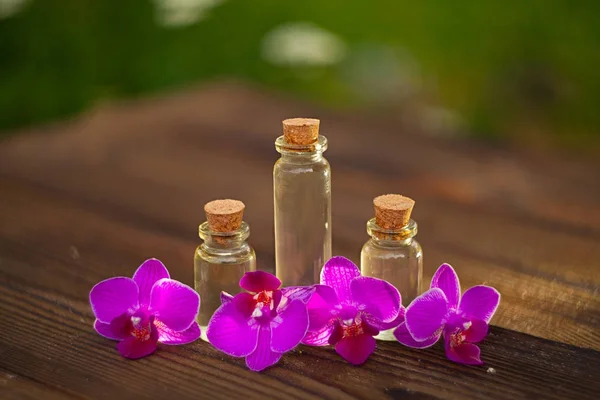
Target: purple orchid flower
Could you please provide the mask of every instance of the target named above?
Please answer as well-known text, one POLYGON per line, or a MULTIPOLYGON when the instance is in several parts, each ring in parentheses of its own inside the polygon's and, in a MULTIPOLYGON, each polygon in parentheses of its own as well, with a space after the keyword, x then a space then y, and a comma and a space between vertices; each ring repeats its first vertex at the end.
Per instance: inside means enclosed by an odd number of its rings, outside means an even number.
POLYGON ((382 330, 391 329, 400 323, 399 316, 403 310, 401 306, 401 295, 394 286, 383 280, 362 276, 357 266, 346 258, 338 256, 330 259, 324 266, 321 272, 320 285, 315 285, 316 290, 307 305, 310 323, 307 335, 303 340, 304 344, 316 346, 335 345, 336 352, 352 364, 359 365, 365 362, 375 349, 376 343, 374 337, 382 330))
POLYGON ((433 276, 430 289, 415 299, 407 308, 405 314, 405 319, 394 332, 396 339, 404 345, 415 348, 424 348, 429 347, 436 343, 443 334, 444 339, 446 356, 451 360, 459 363, 477 365, 483 364, 480 358, 480 348, 474 344, 483 340, 487 334, 489 322, 493 316, 500 302, 500 293, 494 288, 482 285, 471 287, 461 296, 460 284, 457 274, 449 264, 442 264, 433 276))
POLYGON ((169 345, 187 344, 200 338, 200 328, 195 320, 199 310, 200 302, 199 295, 190 287, 170 278, 169 273, 165 266, 157 259, 148 259, 138 268, 132 278, 124 277, 115 277, 102 281, 94 286, 89 295, 91 307, 96 319, 94 327, 99 334, 107 338, 120 341, 116 348, 124 358, 136 359, 152 354, 155 350, 158 342, 169 345))
POLYGON ((226 293, 221 294, 222 305, 215 311, 209 323, 207 334, 210 343, 219 350, 234 357, 245 357, 248 368, 254 371, 260 371, 278 362, 282 355, 297 346, 306 333, 308 326, 308 315, 306 303, 314 291, 313 287, 291 287, 280 289, 281 281, 273 275, 263 271, 247 272, 240 281, 240 287, 248 291, 232 296, 226 293))

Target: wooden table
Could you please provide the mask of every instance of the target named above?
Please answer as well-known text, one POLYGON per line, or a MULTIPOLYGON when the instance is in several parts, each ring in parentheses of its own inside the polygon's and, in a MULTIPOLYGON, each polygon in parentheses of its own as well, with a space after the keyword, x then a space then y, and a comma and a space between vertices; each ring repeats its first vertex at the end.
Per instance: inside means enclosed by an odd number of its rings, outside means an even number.
POLYGON ((74 121, 29 130, 0 142, 0 398, 60 399, 65 398, 284 398, 552 398, 600 398, 600 165, 569 160, 527 155, 462 140, 411 134, 415 127, 391 119, 323 110, 276 94, 233 83, 219 83, 163 97, 100 107, 74 121), (318 117, 331 146, 326 155, 332 165, 334 252, 358 261, 360 249, 367 238, 365 223, 372 215, 372 198, 382 193, 401 192, 417 200, 413 216, 419 224, 419 239, 424 249, 426 282, 441 262, 450 262, 460 275, 464 288, 483 283, 495 286, 503 296, 489 336, 481 346, 485 367, 467 367, 447 361, 440 344, 419 352, 394 343, 382 343, 364 366, 356 368, 345 363, 332 349, 300 347, 260 375, 246 370, 243 360, 226 356, 202 341, 179 347, 162 346, 153 356, 133 362, 120 358, 113 343, 94 333, 87 293, 96 282, 115 275, 129 276, 145 258, 156 257, 164 261, 174 278, 192 285, 192 256, 198 243, 197 226, 204 220, 203 203, 225 197, 243 199, 261 269, 273 270, 272 166, 277 157, 273 143, 280 132, 280 120, 294 116, 318 117))

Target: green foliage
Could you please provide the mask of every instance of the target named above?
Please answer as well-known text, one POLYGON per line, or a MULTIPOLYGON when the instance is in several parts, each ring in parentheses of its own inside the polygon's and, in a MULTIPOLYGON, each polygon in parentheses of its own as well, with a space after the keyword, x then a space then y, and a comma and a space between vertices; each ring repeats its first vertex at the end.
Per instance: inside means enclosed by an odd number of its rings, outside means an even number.
POLYGON ((187 27, 164 27, 158 24, 156 2, 147 0, 32 0, 20 13, 0 21, 0 129, 5 130, 68 116, 81 111, 99 99, 139 96, 221 76, 232 76, 255 81, 334 106, 343 106, 360 102, 344 80, 341 67, 322 67, 307 71, 271 65, 261 57, 261 41, 265 34, 280 24, 291 21, 309 21, 341 37, 350 50, 367 43, 408 51, 418 64, 421 78, 426 82, 434 82, 434 97, 438 103, 459 113, 473 132, 488 136, 517 135, 533 126, 558 136, 580 138, 600 134, 600 54, 599 50, 600 26, 596 21, 600 7, 598 1, 508 0, 503 2, 459 0, 388 1, 308 0, 297 2, 274 0, 228 0, 208 11, 206 17, 187 27))

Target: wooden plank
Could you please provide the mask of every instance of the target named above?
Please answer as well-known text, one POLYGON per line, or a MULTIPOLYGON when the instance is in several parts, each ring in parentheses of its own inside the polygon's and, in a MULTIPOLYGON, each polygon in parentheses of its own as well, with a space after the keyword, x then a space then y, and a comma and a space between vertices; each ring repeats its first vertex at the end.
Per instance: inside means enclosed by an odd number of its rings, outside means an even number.
MULTIPOLYGON (((294 398, 377 398, 427 395, 433 398, 552 398, 594 398, 599 389, 600 353, 550 341, 498 328, 492 328, 491 334, 481 346, 486 366, 478 368, 457 365, 445 359, 440 345, 424 351, 415 351, 394 343, 380 343, 373 357, 361 368, 349 366, 330 349, 302 347, 285 357, 277 367, 258 374, 246 370, 242 361, 227 357, 202 342, 180 347, 163 346, 158 353, 149 358, 133 362, 121 359, 111 342, 100 337, 91 328, 93 319, 87 303, 87 293, 97 277, 106 274, 129 274, 138 257, 120 238, 126 234, 132 243, 146 243, 149 248, 162 241, 166 247, 188 246, 179 239, 137 228, 79 209, 69 203, 61 210, 40 192, 39 197, 49 209, 40 226, 50 243, 22 241, 14 231, 12 241, 6 240, 7 230, 4 224, 0 240, 0 298, 0 323, 4 340, 1 347, 0 367, 19 380, 28 379, 40 382, 66 397, 84 397, 103 398, 117 395, 121 398, 145 398, 169 395, 183 398, 243 396, 249 398, 281 397, 294 398), (64 235, 69 240, 78 236, 79 256, 67 250, 53 251, 55 237, 64 235), (62 230, 73 220, 81 221, 98 233, 69 233, 62 230), (96 239, 101 239, 102 246, 93 253, 92 247, 96 239), (113 240, 102 236, 107 232, 113 232, 113 240), (492 367, 496 373, 487 372, 492 367)), ((183 268, 173 265, 175 274, 180 274, 183 268)))
POLYGON ((23 376, 17 375, 1 368, 0 369, 0 392, 4 400, 31 400, 44 399, 53 400, 76 397, 72 394, 51 386, 37 382, 23 376))

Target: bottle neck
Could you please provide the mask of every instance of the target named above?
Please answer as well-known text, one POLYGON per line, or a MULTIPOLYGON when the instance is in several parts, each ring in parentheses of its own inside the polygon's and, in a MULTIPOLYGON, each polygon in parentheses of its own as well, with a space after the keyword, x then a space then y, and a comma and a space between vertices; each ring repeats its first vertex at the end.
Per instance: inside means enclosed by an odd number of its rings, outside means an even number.
POLYGON ((281 160, 289 163, 300 164, 308 164, 320 162, 324 158, 322 152, 318 153, 297 153, 299 154, 285 153, 287 154, 282 153, 281 160))
POLYGON ((199 236, 204 241, 203 245, 207 248, 217 250, 234 250, 248 246, 247 245, 246 241, 250 234, 249 225, 245 222, 243 222, 238 230, 227 232, 217 232, 210 229, 208 222, 204 222, 199 227, 199 236))
POLYGON ((411 219, 408 224, 398 229, 393 230, 385 229, 377 225, 375 218, 373 218, 367 222, 367 232, 375 243, 381 246, 390 247, 402 247, 411 245, 418 231, 417 223, 411 219))
POLYGON ((281 159, 287 162, 301 164, 318 162, 323 160, 323 154, 327 149, 327 138, 320 135, 315 143, 304 145, 291 144, 286 141, 284 136, 279 136, 275 142, 276 149, 281 155, 281 159))

